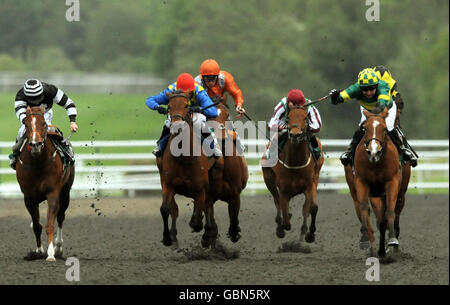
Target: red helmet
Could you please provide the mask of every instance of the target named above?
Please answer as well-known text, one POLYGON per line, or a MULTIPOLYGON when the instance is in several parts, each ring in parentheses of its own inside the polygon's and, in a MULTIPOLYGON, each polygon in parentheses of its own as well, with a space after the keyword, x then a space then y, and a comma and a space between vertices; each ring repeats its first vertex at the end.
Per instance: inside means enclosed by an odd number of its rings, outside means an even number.
POLYGON ((181 90, 185 92, 188 90, 193 91, 195 90, 195 82, 193 76, 188 73, 183 73, 179 75, 176 82, 176 88, 181 90))
POLYGON ((202 77, 206 75, 219 75, 220 71, 220 67, 218 63, 213 59, 208 59, 204 61, 203 62, 200 67, 200 73, 202 77))
POLYGON ((298 89, 293 89, 291 90, 290 90, 287 96, 287 102, 291 102, 295 105, 303 106, 305 103, 305 98, 302 91, 298 89))

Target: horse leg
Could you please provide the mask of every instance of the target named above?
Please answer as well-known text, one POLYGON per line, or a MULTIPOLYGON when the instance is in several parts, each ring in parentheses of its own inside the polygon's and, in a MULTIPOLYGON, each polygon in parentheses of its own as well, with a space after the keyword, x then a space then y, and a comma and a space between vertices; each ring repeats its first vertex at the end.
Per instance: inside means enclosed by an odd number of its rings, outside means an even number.
POLYGON ((214 212, 213 201, 209 198, 208 201, 206 205, 205 216, 205 223, 204 227, 205 231, 202 237, 201 243, 204 248, 208 248, 210 245, 213 250, 215 248, 217 236, 218 236, 218 230, 217 225, 214 218, 214 212))
POLYGON ((395 216, 395 207, 397 202, 398 190, 398 180, 394 178, 391 182, 387 183, 386 188, 386 210, 385 215, 387 223, 387 228, 389 231, 389 235, 388 246, 398 247, 399 243, 396 234, 394 226, 395 216))
POLYGON ((228 235, 230 239, 233 243, 237 242, 240 238, 241 236, 239 232, 241 232, 241 230, 239 226, 239 222, 238 218, 240 207, 240 196, 239 194, 233 198, 229 200, 228 205, 228 209, 230 224, 228 232, 228 235))
POLYGON ((40 221, 39 207, 37 202, 30 197, 24 197, 25 205, 31 216, 32 220, 31 227, 35 235, 37 247, 34 253, 30 253, 25 259, 35 259, 44 257, 44 249, 41 243, 42 224, 41 226, 40 221))
POLYGON ((63 246, 63 233, 62 229, 63 223, 65 219, 65 212, 67 209, 69 205, 70 199, 70 186, 66 186, 68 187, 64 187, 60 194, 59 203, 60 204, 59 209, 57 216, 57 219, 58 225, 55 243, 56 247, 55 248, 55 257, 62 257, 63 253, 62 244, 63 246))
MULTIPOLYGON (((277 225, 277 236, 279 235, 278 230, 279 232, 279 229, 282 224, 281 212, 279 198, 279 194, 278 189, 276 185, 276 179, 275 174, 272 168, 263 167, 262 169, 265 183, 267 187, 271 194, 272 194, 277 211, 275 221, 277 225)), ((281 230, 280 233, 281 235, 281 230)))
POLYGON ((56 261, 55 256, 55 250, 53 245, 54 235, 54 223, 59 210, 59 194, 55 191, 47 195, 47 201, 48 205, 47 210, 47 218, 46 231, 48 239, 47 261, 56 261))
POLYGON ((174 191, 165 185, 163 185, 163 192, 162 190, 163 199, 162 204, 160 208, 160 212, 163 220, 163 239, 162 241, 165 246, 169 246, 173 243, 172 242, 168 225, 168 218, 170 213, 169 202, 173 200, 174 195, 174 191))
POLYGON ((381 258, 385 257, 386 255, 385 241, 386 223, 386 219, 383 218, 380 223, 379 225, 380 237, 379 247, 378 252, 378 256, 381 258))
POLYGON ((370 243, 369 230, 370 226, 369 205, 368 198, 369 190, 367 186, 362 183, 359 179, 355 179, 355 184, 357 192, 358 206, 359 214, 360 212, 361 230, 360 249, 366 249, 370 247, 370 243))
POLYGON ((195 232, 200 232, 203 228, 203 223, 202 219, 203 217, 203 212, 206 211, 206 192, 207 191, 203 190, 197 196, 194 200, 194 209, 193 214, 191 220, 189 224, 194 231, 195 232))
POLYGON ((170 239, 173 244, 175 248, 178 248, 177 231, 176 227, 176 223, 179 213, 178 205, 177 204, 174 197, 172 197, 172 200, 169 200, 169 208, 172 221, 169 236, 170 234, 170 239))
POLYGON ((303 227, 304 226, 306 227, 307 218, 310 213, 311 215, 311 221, 310 225, 309 230, 305 237, 306 242, 311 243, 315 241, 315 236, 314 234, 316 230, 315 224, 316 220, 316 216, 318 211, 318 207, 316 193, 316 189, 313 184, 313 187, 305 193, 305 202, 303 208, 303 212, 304 222, 302 228, 302 234, 304 230, 303 227))
POLYGON ((281 209, 282 215, 282 220, 280 224, 279 222, 277 228, 276 233, 279 238, 283 238, 285 235, 285 230, 289 231, 291 229, 290 218, 291 214, 289 214, 289 198, 285 195, 281 193, 279 199, 279 204, 281 209))

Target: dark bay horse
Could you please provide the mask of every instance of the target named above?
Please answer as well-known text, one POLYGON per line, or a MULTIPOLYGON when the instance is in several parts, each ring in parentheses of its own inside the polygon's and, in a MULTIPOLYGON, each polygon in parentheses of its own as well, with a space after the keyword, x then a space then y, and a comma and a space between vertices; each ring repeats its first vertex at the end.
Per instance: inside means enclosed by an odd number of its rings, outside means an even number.
POLYGON ((378 254, 381 258, 386 255, 385 240, 385 231, 389 231, 388 246, 397 251, 399 244, 398 239, 400 231, 399 222, 401 212, 405 204, 405 194, 408 188, 411 170, 409 162, 403 165, 399 161, 397 149, 387 134, 385 119, 388 114, 387 108, 382 112, 378 114, 363 111, 367 119, 364 125, 365 135, 356 148, 354 165, 354 169, 349 165, 345 166, 345 175, 353 200, 356 213, 361 223, 361 232, 360 249, 366 249, 370 247, 370 255, 374 257, 374 233, 370 223, 370 216, 369 201, 376 218, 378 228, 380 232, 380 240, 378 254))
MULTIPOLYGON (((203 223, 202 218, 206 208, 205 204, 207 193, 209 180, 208 171, 212 165, 208 158, 200 148, 196 153, 194 147, 200 147, 200 140, 199 135, 194 135, 192 112, 189 106, 189 100, 190 92, 178 91, 167 95, 169 99, 168 109, 171 120, 170 136, 162 157, 157 158, 157 165, 159 170, 162 189, 162 194, 163 200, 160 210, 163 220, 164 227, 163 236, 163 245, 168 246, 173 245, 178 248, 176 221, 178 214, 178 206, 175 200, 175 194, 179 194, 194 199, 194 214, 189 224, 195 232, 200 232, 203 227, 203 223), (168 218, 170 214, 172 221, 170 231, 168 225, 168 218), (188 150, 176 150, 185 144, 188 150)), ((205 214, 206 221, 205 226, 205 234, 209 235, 213 235, 211 221, 207 212, 205 214)), ((220 157, 215 160, 214 166, 220 172, 223 165, 223 157, 220 157)))
POLYGON ((45 108, 41 107, 27 107, 26 114, 26 118, 24 123, 26 127, 26 139, 17 164, 16 171, 17 179, 24 197, 25 205, 31 216, 32 220, 32 227, 36 238, 37 246, 36 251, 29 254, 27 259, 35 259, 45 257, 43 246, 41 244, 41 237, 42 226, 39 222, 40 218, 39 211, 39 204, 46 199, 48 204, 47 211, 47 224, 45 228, 48 238, 48 242, 47 261, 55 261, 55 256, 62 256, 62 225, 65 218, 65 212, 69 205, 70 197, 70 192, 74 179, 75 171, 73 166, 69 166, 63 170, 63 162, 54 145, 48 136, 48 127, 44 117, 45 108), (53 246, 54 232, 54 224, 55 218, 57 218, 58 226, 56 239, 55 243, 56 247, 53 246))
POLYGON ((248 169, 246 161, 243 155, 239 154, 236 147, 236 136, 235 131, 231 128, 227 128, 230 123, 229 118, 229 111, 226 102, 226 94, 224 98, 213 98, 214 101, 221 100, 216 107, 219 114, 217 118, 212 119, 208 122, 215 121, 216 129, 215 133, 224 156, 224 165, 222 175, 210 175, 209 189, 206 203, 208 212, 214 229, 215 235, 211 236, 204 235, 202 241, 203 247, 214 247, 217 236, 217 225, 214 218, 214 204, 218 199, 228 203, 228 209, 230 224, 228 232, 228 236, 232 242, 237 242, 240 237, 240 230, 238 217, 241 203, 240 194, 246 186, 248 179, 248 169))
MULTIPOLYGON (((277 209, 277 215, 275 220, 277 224, 276 234, 280 238, 285 237, 285 230, 291 230, 289 207, 289 200, 299 194, 305 194, 305 201, 303 207, 303 223, 301 230, 300 241, 314 242, 315 238, 314 234, 316 229, 315 224, 318 209, 317 198, 317 189, 320 170, 324 162, 323 155, 315 162, 307 142, 307 130, 308 126, 307 109, 303 107, 293 105, 289 102, 288 127, 288 140, 278 156, 278 160, 275 166, 271 167, 262 167, 263 174, 265 183, 272 195, 277 209), (311 213, 311 222, 308 233, 307 219, 311 213)), ((322 148, 319 138, 317 138, 318 144, 322 148)))

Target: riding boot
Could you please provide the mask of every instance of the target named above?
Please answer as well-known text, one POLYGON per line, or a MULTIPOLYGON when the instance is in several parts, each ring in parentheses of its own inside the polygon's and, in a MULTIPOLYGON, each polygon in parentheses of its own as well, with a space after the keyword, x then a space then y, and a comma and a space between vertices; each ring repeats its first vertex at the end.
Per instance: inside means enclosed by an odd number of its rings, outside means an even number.
POLYGON ((405 161, 409 161, 411 165, 411 166, 415 167, 417 164, 417 159, 410 149, 406 146, 404 144, 404 140, 406 141, 395 128, 389 132, 388 133, 392 141, 395 145, 405 161))
POLYGON ((365 131, 361 129, 363 128, 358 128, 355 132, 351 141, 351 142, 347 148, 347 151, 342 154, 340 158, 342 164, 345 166, 349 164, 353 158, 356 148, 359 143, 364 135, 365 131))
POLYGON ((266 160, 268 160, 273 156, 277 156, 279 152, 279 144, 278 140, 281 132, 279 132, 274 134, 269 144, 268 148, 266 148, 265 155, 266 160))
POLYGON ((160 148, 160 143, 163 138, 170 134, 170 128, 169 128, 165 125, 164 125, 159 139, 157 140, 157 144, 156 148, 152 151, 152 155, 153 153, 155 157, 160 157, 162 154, 163 150, 164 149, 160 148))
POLYGON ((10 167, 14 170, 16 170, 16 163, 17 163, 21 148, 26 138, 26 137, 25 133, 23 136, 19 138, 18 136, 16 139, 16 143, 13 145, 12 150, 12 154, 9 155, 10 163, 10 167))
POLYGON ((309 138, 310 140, 310 144, 312 149, 312 153, 314 158, 316 161, 320 159, 321 155, 321 151, 319 146, 318 145, 317 139, 314 134, 310 134, 309 138))

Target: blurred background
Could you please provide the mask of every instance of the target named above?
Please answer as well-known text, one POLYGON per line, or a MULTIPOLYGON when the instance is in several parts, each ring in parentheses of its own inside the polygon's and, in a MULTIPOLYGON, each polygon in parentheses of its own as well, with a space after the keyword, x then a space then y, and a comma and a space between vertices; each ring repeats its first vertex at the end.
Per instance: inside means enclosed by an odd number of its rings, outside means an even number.
MULTIPOLYGON (((13 105, 15 95, 27 78, 35 77, 55 85, 68 94, 77 104, 79 132, 71 140, 109 140, 158 139, 164 118, 145 107, 145 99, 160 92, 183 71, 197 76, 202 60, 215 58, 223 70, 230 72, 243 93, 248 114, 255 120, 269 120, 277 103, 292 88, 301 88, 308 98, 316 99, 325 95, 333 88, 345 88, 356 81, 358 72, 366 67, 385 65, 391 70, 405 103, 401 123, 408 139, 449 139, 449 2, 445 0, 380 0, 379 21, 368 22, 365 15, 372 5, 360 0, 285 0, 281 2, 273 0, 184 1, 180 0, 79 0, 80 8, 79 21, 68 22, 65 15, 70 7, 60 0, 0 0, 0 112, 0 141, 14 141, 19 125, 13 105)), ((334 107, 327 101, 317 105, 323 120, 320 138, 350 139, 360 120, 359 106, 354 100, 334 107)), ((54 105, 54 123, 67 133, 69 124, 64 109, 54 105)))

